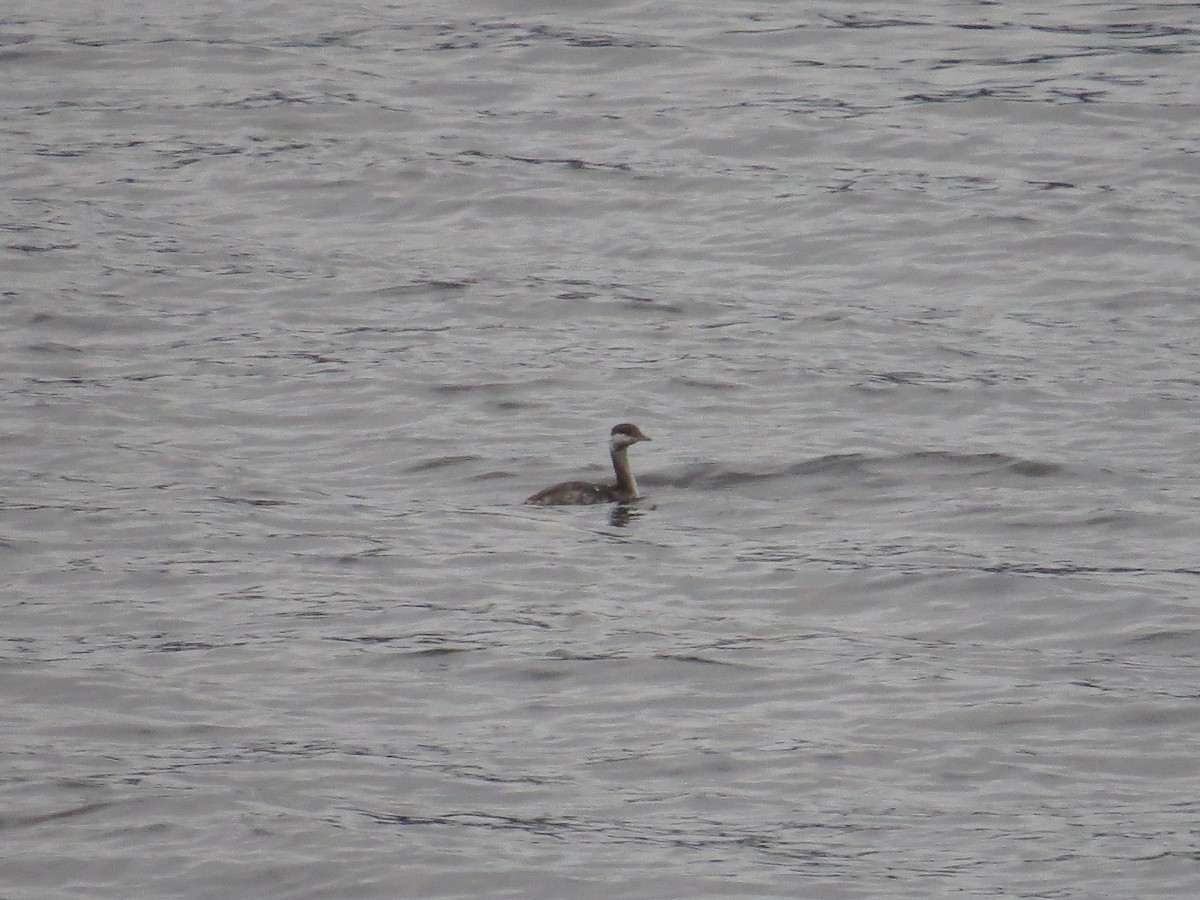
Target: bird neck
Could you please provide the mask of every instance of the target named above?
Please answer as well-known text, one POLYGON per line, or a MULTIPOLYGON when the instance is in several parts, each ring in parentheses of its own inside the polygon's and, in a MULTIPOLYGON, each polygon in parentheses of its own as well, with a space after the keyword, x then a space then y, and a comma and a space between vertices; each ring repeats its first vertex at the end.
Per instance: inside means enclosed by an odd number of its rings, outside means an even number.
POLYGON ((616 487, 618 491, 632 498, 639 497, 638 486, 629 465, 626 447, 612 449, 611 456, 614 470, 616 477, 616 487))

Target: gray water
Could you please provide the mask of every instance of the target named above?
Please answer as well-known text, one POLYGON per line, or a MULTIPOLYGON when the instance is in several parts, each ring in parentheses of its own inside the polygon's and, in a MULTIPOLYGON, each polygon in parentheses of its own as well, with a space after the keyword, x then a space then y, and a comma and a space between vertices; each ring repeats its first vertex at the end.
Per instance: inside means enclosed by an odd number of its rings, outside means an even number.
POLYGON ((0 492, 0 897, 17 898, 929 897, 1144 898, 1200 895, 1200 667, 1197 414, 1200 409, 1200 7, 1193 3, 684 3, 44 3, 10 4, 0 16, 3 488, 0 492), (654 439, 631 453, 646 499, 636 507, 532 508, 520 500, 555 480, 604 476, 607 429, 633 420, 654 439))

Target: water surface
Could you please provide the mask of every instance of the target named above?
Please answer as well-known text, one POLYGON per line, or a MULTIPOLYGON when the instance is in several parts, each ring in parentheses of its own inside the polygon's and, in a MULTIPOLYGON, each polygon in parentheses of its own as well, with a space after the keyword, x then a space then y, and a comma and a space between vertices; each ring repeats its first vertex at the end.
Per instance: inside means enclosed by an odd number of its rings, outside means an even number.
POLYGON ((61 0, 0 14, 3 442, 8 475, 0 492, 3 602, 0 874, 13 897, 915 897, 1194 897, 1200 888, 1196 762, 1200 688, 1195 532, 1200 121, 1194 94, 1200 19, 1194 4, 950 3, 935 7, 598 4, 163 4, 109 9, 61 0), (646 500, 635 508, 537 509, 519 501, 554 480, 605 476, 605 435, 619 421, 635 421, 654 439, 631 453, 646 500))

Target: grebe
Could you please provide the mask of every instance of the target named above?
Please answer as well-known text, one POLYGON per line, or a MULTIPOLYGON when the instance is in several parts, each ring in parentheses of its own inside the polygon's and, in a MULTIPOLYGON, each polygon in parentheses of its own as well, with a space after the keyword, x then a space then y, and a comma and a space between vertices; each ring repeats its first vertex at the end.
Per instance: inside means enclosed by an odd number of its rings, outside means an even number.
POLYGON ((623 423, 613 426, 610 435, 610 453, 616 478, 615 485, 593 483, 582 481, 568 481, 551 486, 527 498, 526 503, 546 505, 573 505, 596 504, 613 502, 626 503, 640 498, 637 484, 628 463, 627 454, 628 447, 637 442, 650 440, 635 424, 623 423))

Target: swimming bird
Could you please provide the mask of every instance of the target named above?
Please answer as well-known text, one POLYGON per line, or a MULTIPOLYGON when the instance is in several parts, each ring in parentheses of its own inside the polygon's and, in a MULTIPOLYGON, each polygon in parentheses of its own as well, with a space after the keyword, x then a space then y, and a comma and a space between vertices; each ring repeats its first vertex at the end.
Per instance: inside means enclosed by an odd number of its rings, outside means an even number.
POLYGON ((635 424, 621 423, 611 429, 609 442, 611 458, 616 478, 616 484, 593 483, 584 481, 568 481, 553 485, 527 498, 526 503, 544 505, 587 505, 613 502, 626 503, 640 499, 638 486, 628 462, 627 451, 634 443, 651 440, 635 424))

